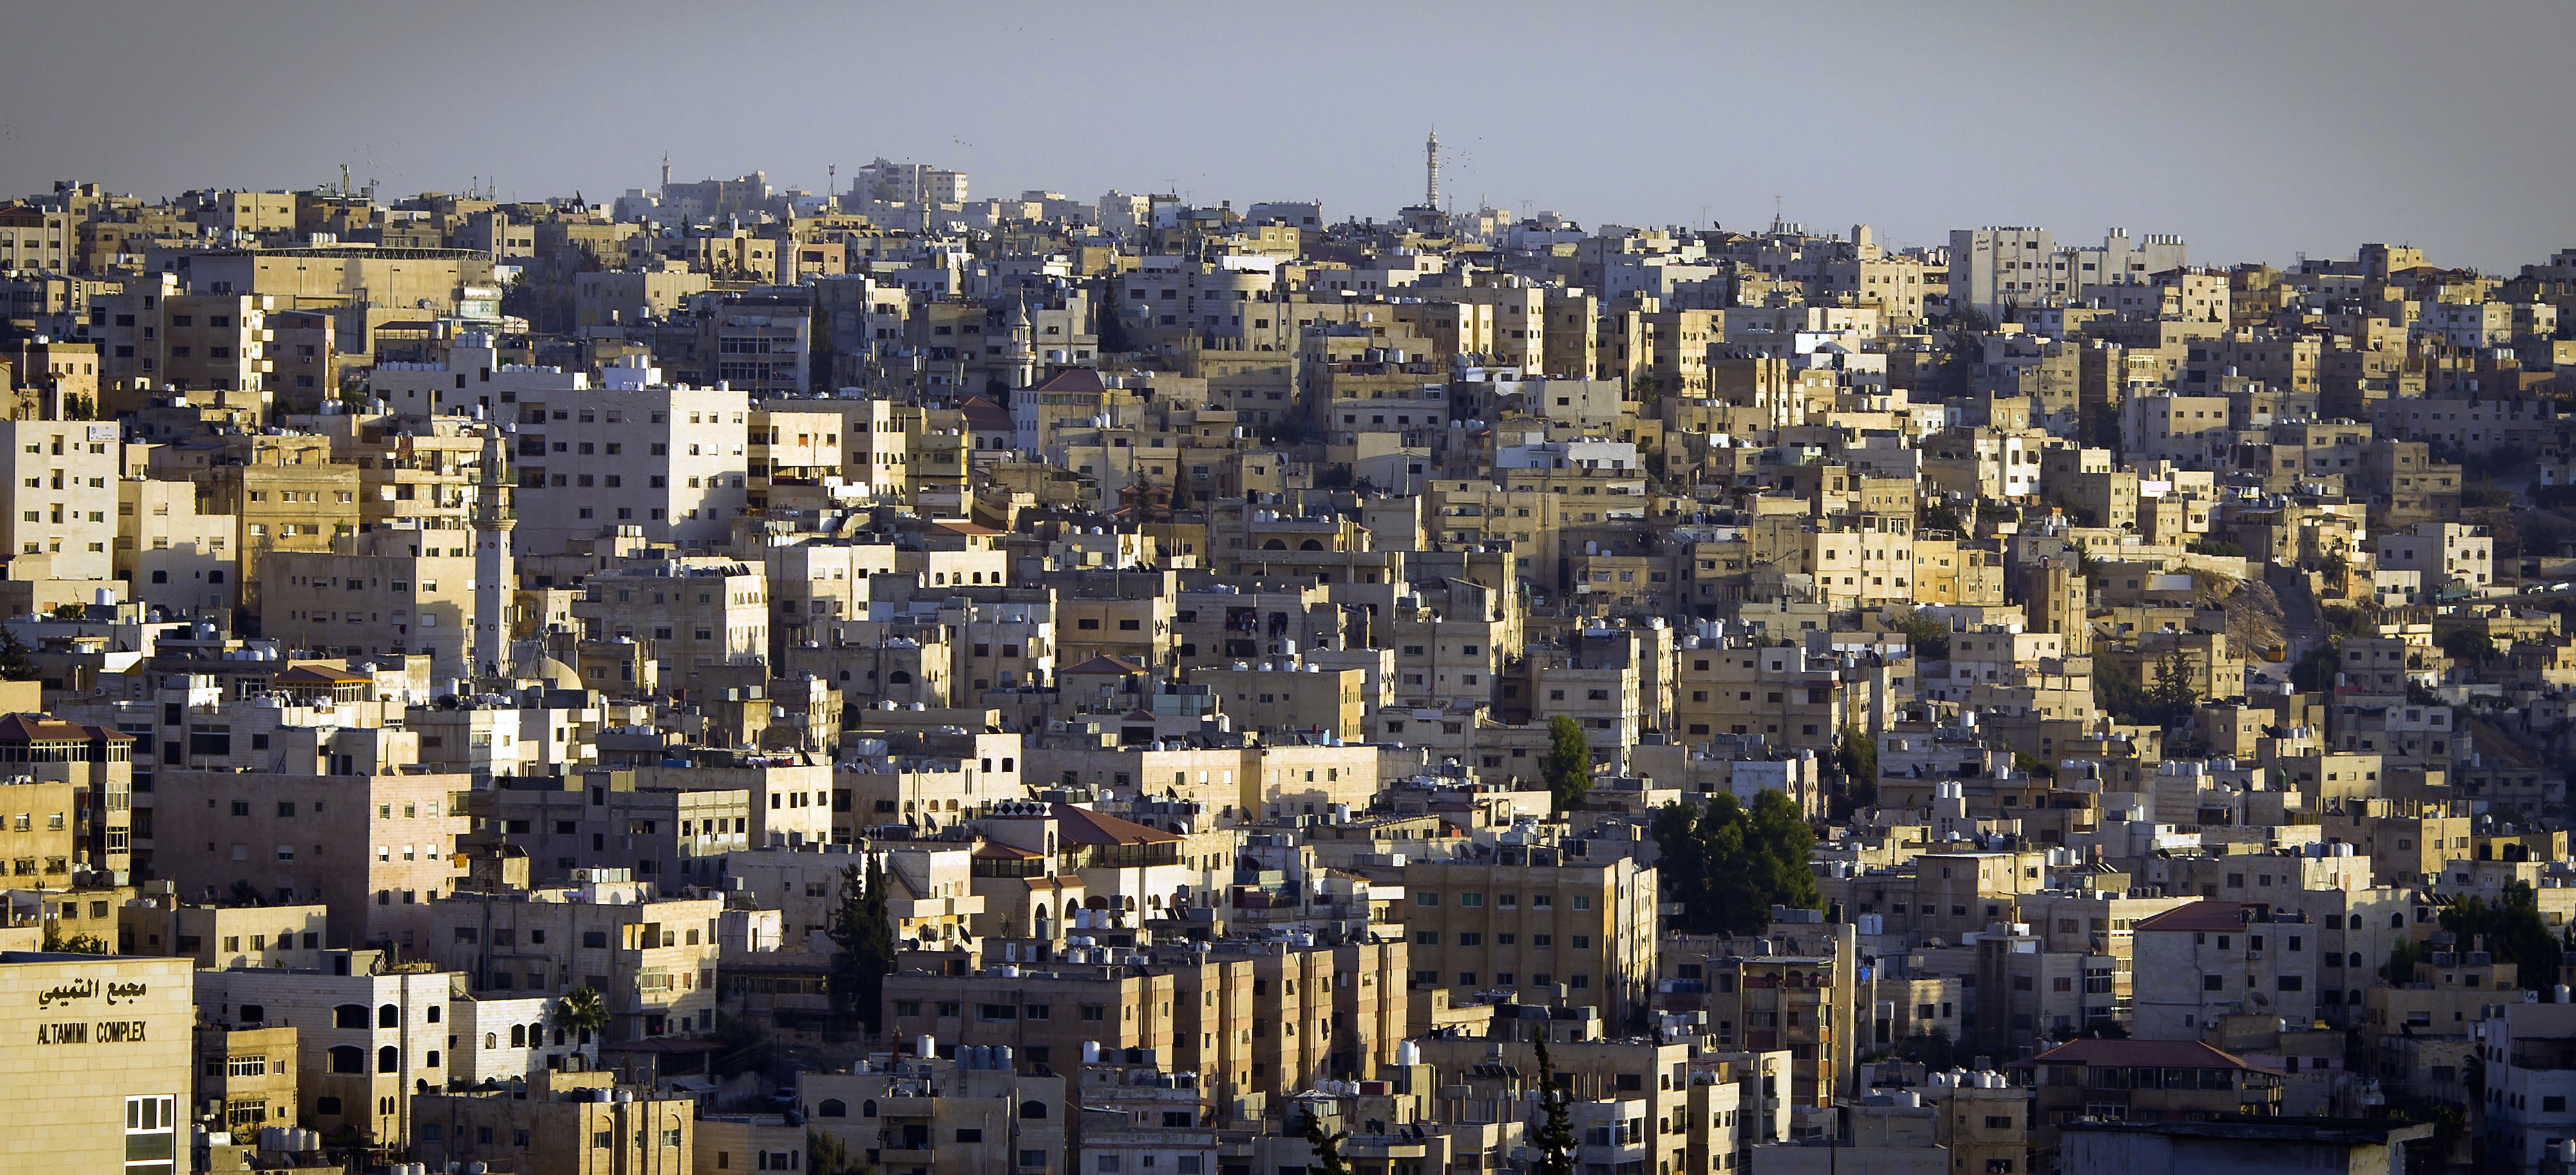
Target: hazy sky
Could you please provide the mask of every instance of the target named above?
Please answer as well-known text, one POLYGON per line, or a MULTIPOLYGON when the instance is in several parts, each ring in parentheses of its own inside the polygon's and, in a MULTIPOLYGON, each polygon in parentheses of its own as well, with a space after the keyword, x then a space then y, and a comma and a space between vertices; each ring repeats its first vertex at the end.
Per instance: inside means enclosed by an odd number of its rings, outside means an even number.
POLYGON ((1419 198, 1424 130, 1435 122, 1451 155, 1444 185, 1456 205, 1556 211, 1586 223, 1767 225, 1774 213, 1831 232, 1865 220, 1896 245, 1945 240, 1949 228, 2036 223, 2079 241, 2110 227, 2185 234, 2199 263, 2348 255, 2364 240, 2415 243, 2439 262, 2505 271, 2576 243, 2576 68, 2576 2, 1990 3, 1133 4, 498 2, 19 0, 0 84, 0 193, 34 193, 71 177, 153 197, 202 186, 281 188, 335 182, 342 162, 389 194, 456 189, 495 175, 503 197, 606 196, 654 183, 665 150, 681 180, 765 170, 775 185, 814 188, 877 155, 967 170, 978 196, 1042 187, 1081 197, 1176 188, 1198 200, 1322 199, 1328 217, 1383 216, 1419 198))

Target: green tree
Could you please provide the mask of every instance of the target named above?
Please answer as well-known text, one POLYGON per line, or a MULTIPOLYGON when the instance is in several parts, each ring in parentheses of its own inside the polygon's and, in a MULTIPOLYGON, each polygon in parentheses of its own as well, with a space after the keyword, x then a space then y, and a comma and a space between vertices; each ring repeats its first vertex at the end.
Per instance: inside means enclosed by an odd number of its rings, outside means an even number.
POLYGON ((1340 1144, 1349 1136, 1347 1131, 1326 1132, 1321 1116, 1310 1107, 1303 1117, 1303 1137, 1313 1153, 1314 1158, 1308 1169, 1318 1175, 1351 1175, 1350 1168, 1340 1150, 1340 1144))
POLYGON ((0 625, 0 680, 24 681, 39 679, 40 671, 32 660, 32 653, 13 631, 4 625, 0 625))
POLYGON ((1908 636, 1914 656, 1922 660, 1946 660, 1951 654, 1951 625, 1946 619, 1910 609, 1891 619, 1892 628, 1908 636))
POLYGON ((1581 802, 1592 786, 1592 764, 1588 742, 1579 724, 1572 718, 1560 715, 1549 719, 1551 746, 1542 766, 1543 777, 1554 799, 1555 811, 1568 811, 1581 802))
POLYGON ((2469 628, 2458 628, 2441 636, 2439 643, 2446 653, 2455 660, 2476 663, 2487 661, 2496 655, 2497 650, 2493 640, 2485 631, 2469 628))
POLYGON ((1771 905, 1813 909, 1822 903, 1810 865, 1815 835, 1791 799, 1777 790, 1764 790, 1748 809, 1727 792, 1714 795, 1703 805, 1673 803, 1658 812, 1650 827, 1658 847, 1657 867, 1665 897, 1681 906, 1678 927, 1695 933, 1738 934, 1757 930, 1767 922, 1771 905))
POLYGON ((1878 749, 1874 741, 1855 725, 1848 725, 1839 733, 1830 762, 1840 782, 1836 792, 1837 819, 1848 819, 1853 811, 1875 805, 1878 800, 1878 749))
POLYGON ((872 856, 863 871, 857 864, 843 868, 839 901, 829 933, 836 946, 827 985, 833 1016, 839 1025, 863 1024, 872 1032, 881 1029, 883 980, 894 969, 895 949, 891 923, 887 915, 882 868, 872 856))
POLYGON ((597 989, 584 985, 569 992, 558 1001, 555 1012, 558 1023, 577 1031, 576 1043, 587 1044, 604 1031, 610 1019, 603 997, 597 989))
POLYGON ((2498 961, 2514 963, 2520 983, 2527 989, 2546 991, 2557 983, 2564 944, 2550 931, 2538 907, 2535 892, 2527 882, 2506 882, 2494 903, 2471 895, 2448 902, 2440 915, 2440 925, 2456 937, 2461 951, 2476 950, 2481 941, 2498 961))
POLYGON ((2191 680, 2191 668, 2180 650, 2168 654, 2159 665, 2154 683, 2148 691, 2147 700, 2150 710, 2161 725, 2172 726, 2188 718, 2199 696, 2191 680))
POLYGON ((1539 1085, 1539 1123, 1528 1132, 1527 1141, 1538 1154, 1527 1175, 1575 1175, 1574 1153, 1575 1139, 1570 1120, 1569 1094, 1560 1088, 1544 1032, 1535 1045, 1539 1085))
POLYGON ((1927 1033, 1917 1033, 1906 1038, 1895 1047, 1895 1054, 1901 1060, 1924 1065, 1928 1071, 1939 1072, 1973 1063, 1974 1048, 1953 1040, 1946 1030, 1935 1029, 1927 1033))
POLYGON ((2422 944, 2411 938, 2401 938, 2392 949, 2389 960, 2381 966, 2380 975, 2382 979, 2394 986, 2402 986, 2413 981, 2415 966, 2425 958, 2428 953, 2422 944))
POLYGON ((48 920, 44 928, 41 949, 46 952, 73 953, 104 955, 108 953, 105 943, 96 936, 80 933, 66 937, 61 935, 56 923, 48 920))
POLYGON ((847 1146, 838 1138, 809 1125, 806 1169, 812 1175, 858 1175, 864 1168, 852 1162, 847 1146))
POLYGON ((2331 687, 2339 670, 2339 653, 2332 643, 2318 645, 2303 654, 2293 665, 2288 676, 2294 688, 2306 693, 2320 693, 2331 687))

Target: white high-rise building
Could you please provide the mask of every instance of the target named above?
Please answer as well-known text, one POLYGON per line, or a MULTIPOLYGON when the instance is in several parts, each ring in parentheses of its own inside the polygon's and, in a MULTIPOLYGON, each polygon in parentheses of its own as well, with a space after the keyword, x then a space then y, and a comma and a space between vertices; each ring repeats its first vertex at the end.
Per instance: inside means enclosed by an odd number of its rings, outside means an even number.
POLYGON ((662 383, 659 370, 632 356, 604 370, 602 388, 522 393, 515 404, 517 541, 522 554, 559 554, 570 541, 597 538, 610 527, 635 526, 647 541, 699 550, 723 546, 746 502, 749 393, 662 383))

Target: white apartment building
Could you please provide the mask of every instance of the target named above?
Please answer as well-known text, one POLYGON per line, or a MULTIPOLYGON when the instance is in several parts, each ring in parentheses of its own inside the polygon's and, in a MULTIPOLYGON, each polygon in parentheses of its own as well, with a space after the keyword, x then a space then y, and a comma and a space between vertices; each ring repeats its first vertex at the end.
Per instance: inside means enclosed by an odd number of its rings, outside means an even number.
POLYGON ((2027 226, 2002 226, 1951 231, 1948 286, 1953 306, 1969 306, 1999 321, 2007 304, 2023 306, 2061 304, 2080 296, 2085 285, 2143 282, 2149 275, 2187 265, 2187 249, 2181 237, 2157 233, 2134 239, 2122 228, 2110 229, 2102 246, 2061 248, 2050 230, 2027 226))
POLYGON ((603 388, 521 393, 512 414, 518 439, 518 548, 532 554, 561 553, 569 542, 593 540, 614 527, 634 527, 647 542, 699 549, 723 546, 747 502, 749 393, 661 383, 659 369, 630 360, 606 369, 603 388))
POLYGON ((2382 569, 2419 572, 2427 589, 2438 592, 2442 586, 2456 581, 2477 592, 2493 585, 2493 540, 2482 528, 2458 523, 2418 522, 2411 532, 2385 535, 2378 540, 2378 560, 2382 569))
POLYGON ((116 538, 121 448, 119 427, 113 423, 55 420, 15 420, 0 422, 0 439, 7 443, 0 457, 0 476, 5 476, 10 507, 0 519, 0 542, 7 558, 27 565, 13 572, 14 579, 108 580, 112 573, 112 546, 116 538), (40 564, 50 569, 32 575, 28 569, 40 564))

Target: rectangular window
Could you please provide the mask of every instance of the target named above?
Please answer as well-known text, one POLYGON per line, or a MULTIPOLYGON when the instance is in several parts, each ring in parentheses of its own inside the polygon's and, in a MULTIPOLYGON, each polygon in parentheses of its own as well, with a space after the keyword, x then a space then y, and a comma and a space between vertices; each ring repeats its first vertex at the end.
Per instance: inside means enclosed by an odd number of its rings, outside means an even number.
POLYGON ((173 1096, 126 1097, 125 1159, 122 1169, 127 1175, 172 1175, 175 1170, 175 1130, 173 1109, 175 1100, 173 1096))

